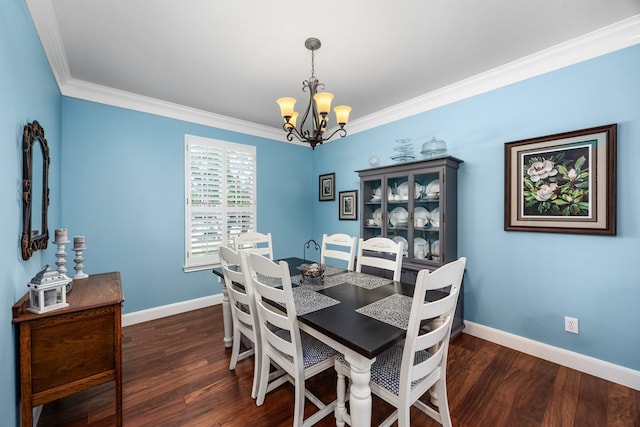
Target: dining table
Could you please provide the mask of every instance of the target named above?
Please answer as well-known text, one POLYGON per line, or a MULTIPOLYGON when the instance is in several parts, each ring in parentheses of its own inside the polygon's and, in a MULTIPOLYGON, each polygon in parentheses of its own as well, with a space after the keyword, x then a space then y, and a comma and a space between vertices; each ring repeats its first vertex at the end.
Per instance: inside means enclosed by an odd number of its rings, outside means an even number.
MULTIPOLYGON (((323 265, 324 273, 320 278, 305 277, 298 267, 308 262, 300 257, 282 258, 289 266, 297 317, 300 329, 342 353, 350 365, 351 384, 349 397, 351 425, 355 427, 371 426, 372 405, 371 391, 369 383, 371 367, 378 355, 405 337, 412 300, 414 286, 371 274, 351 271, 328 265, 323 265)), ((223 320, 225 324, 225 344, 232 341, 232 321, 228 304, 228 297, 223 297, 223 320)), ((436 300, 445 296, 447 291, 428 291, 426 300, 436 300)), ((214 268, 213 273, 222 278, 222 268, 214 268)), ((223 295, 226 291, 223 282, 223 295)))

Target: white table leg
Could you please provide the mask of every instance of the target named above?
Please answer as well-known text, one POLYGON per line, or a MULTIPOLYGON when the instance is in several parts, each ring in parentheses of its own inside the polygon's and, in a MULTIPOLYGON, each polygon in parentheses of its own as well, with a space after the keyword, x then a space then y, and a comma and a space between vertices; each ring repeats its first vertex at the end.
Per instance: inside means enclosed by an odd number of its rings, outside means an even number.
POLYGON ((224 282, 222 282, 223 299, 222 304, 223 317, 224 339, 224 346, 228 348, 232 346, 233 338, 233 328, 231 310, 229 301, 228 292, 224 282))
POLYGON ((334 412, 336 420, 336 427, 345 427, 345 421, 346 409, 345 404, 346 382, 345 376, 343 374, 337 367, 337 363, 336 362, 337 380, 337 402, 336 407, 334 412))
POLYGON ((350 393, 350 414, 352 423, 352 427, 371 427, 371 422, 372 402, 370 384, 369 386, 370 376, 370 369, 375 359, 368 359, 358 355, 349 354, 345 354, 345 358, 349 363, 351 368, 350 371, 351 380, 350 393))

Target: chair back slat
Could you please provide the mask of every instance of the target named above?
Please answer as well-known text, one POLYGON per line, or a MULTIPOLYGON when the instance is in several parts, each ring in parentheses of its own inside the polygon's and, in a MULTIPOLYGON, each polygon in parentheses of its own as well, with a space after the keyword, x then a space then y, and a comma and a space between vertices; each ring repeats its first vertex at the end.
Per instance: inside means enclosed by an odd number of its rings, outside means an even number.
POLYGON ((402 264, 403 247, 402 243, 396 242, 388 238, 380 237, 375 237, 365 240, 360 237, 357 260, 356 271, 361 272, 363 266, 376 267, 393 272, 393 281, 400 281, 402 264), (392 258, 387 258, 390 254, 392 258))
POLYGON ((410 381, 415 381, 424 377, 441 365, 442 359, 444 356, 444 346, 439 344, 448 339, 447 329, 449 329, 449 325, 445 323, 434 331, 426 335, 425 338, 431 338, 421 342, 418 348, 430 351, 430 357, 424 361, 414 364, 411 373, 410 381))
POLYGON ((457 301, 458 295, 457 291, 455 292, 451 292, 446 296, 438 300, 430 302, 424 305, 419 315, 419 320, 423 320, 430 319, 443 315, 443 313, 447 313, 452 304, 455 308, 457 301))
POLYGON ((247 279, 246 272, 242 270, 242 261, 240 255, 234 250, 225 246, 220 246, 220 256, 221 266, 223 270, 223 276, 228 289, 233 282, 239 283, 245 285, 247 279))
POLYGON ((264 256, 270 259, 273 259, 273 249, 271 232, 266 234, 255 232, 247 232, 234 237, 234 246, 236 251, 243 250, 252 253, 256 253, 264 256))
POLYGON ((354 270, 355 258, 357 246, 357 241, 356 237, 341 233, 338 233, 330 235, 324 234, 322 241, 320 262, 324 265, 327 258, 346 261, 347 265, 347 270, 352 271, 354 270))
POLYGON ((428 349, 435 345, 439 344, 443 340, 447 337, 447 328, 449 327, 448 322, 452 321, 452 316, 443 315, 445 316, 439 316, 439 322, 437 323, 443 322, 434 329, 416 336, 416 343, 415 345, 417 350, 424 349, 428 349))

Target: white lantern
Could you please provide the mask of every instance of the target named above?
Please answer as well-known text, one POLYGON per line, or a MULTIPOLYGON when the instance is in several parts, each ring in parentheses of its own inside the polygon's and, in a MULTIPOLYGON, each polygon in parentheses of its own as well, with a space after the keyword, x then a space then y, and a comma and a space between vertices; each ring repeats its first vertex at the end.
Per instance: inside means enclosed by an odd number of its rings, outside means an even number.
POLYGON ((66 301, 66 285, 72 281, 68 276, 50 268, 47 264, 28 284, 30 303, 29 311, 39 314, 66 307, 69 305, 66 301))

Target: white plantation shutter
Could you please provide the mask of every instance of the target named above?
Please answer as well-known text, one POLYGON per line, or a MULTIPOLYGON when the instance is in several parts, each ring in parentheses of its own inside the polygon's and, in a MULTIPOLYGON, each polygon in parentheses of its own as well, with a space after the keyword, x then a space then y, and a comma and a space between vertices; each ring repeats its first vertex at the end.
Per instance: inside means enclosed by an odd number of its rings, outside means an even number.
POLYGON ((185 175, 186 197, 185 270, 193 270, 210 267, 219 263, 219 245, 233 245, 233 236, 249 231, 256 231, 256 170, 255 147, 188 135, 185 135, 186 156, 185 175))
POLYGON ((255 148, 253 153, 249 153, 245 150, 240 149, 236 146, 227 150, 226 165, 226 181, 227 185, 226 190, 227 198, 226 233, 227 241, 231 244, 234 236, 250 231, 256 231, 256 218, 255 165, 255 148))

